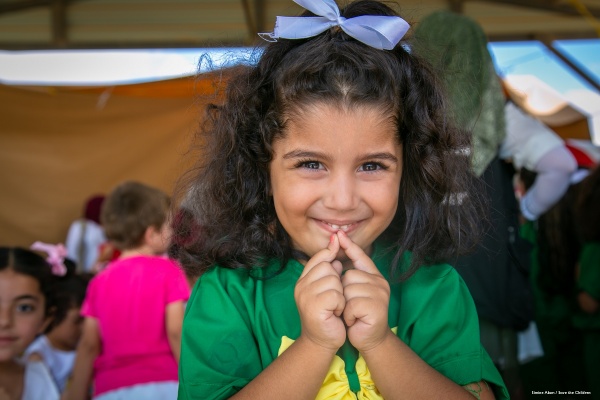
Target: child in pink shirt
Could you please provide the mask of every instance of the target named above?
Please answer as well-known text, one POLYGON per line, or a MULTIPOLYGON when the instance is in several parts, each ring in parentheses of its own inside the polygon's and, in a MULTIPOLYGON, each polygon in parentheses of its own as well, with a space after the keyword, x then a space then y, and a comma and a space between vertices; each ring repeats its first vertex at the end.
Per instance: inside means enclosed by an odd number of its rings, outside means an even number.
POLYGON ((89 391, 90 382, 93 378, 94 399, 109 400, 119 398, 177 399, 177 370, 179 358, 181 331, 185 303, 189 297, 190 289, 183 272, 175 262, 160 255, 165 252, 171 232, 167 219, 169 200, 166 194, 158 190, 136 182, 127 182, 118 186, 108 197, 103 207, 101 218, 108 238, 122 251, 120 258, 110 264, 91 281, 82 308, 82 314, 85 318, 82 338, 78 347, 72 384, 68 391, 68 399, 85 399, 89 391))

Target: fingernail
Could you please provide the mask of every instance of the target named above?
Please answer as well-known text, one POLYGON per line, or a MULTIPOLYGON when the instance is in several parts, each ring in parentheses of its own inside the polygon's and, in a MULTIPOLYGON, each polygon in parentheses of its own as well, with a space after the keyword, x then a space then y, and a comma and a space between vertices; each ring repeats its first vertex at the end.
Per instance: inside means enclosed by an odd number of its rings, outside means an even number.
POLYGON ((333 243, 335 240, 335 234, 331 234, 330 239, 330 243, 333 243))

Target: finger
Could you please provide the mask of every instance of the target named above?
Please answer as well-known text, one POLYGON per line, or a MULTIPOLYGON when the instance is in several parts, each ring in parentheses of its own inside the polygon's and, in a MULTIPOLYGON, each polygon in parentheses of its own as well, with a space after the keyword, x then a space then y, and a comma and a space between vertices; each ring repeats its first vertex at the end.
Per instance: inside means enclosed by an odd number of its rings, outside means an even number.
POLYGON ((307 263, 299 279, 301 279, 317 265, 323 262, 327 262, 331 263, 335 258, 340 248, 340 244, 338 236, 335 234, 331 234, 328 247, 316 253, 307 263))
POLYGON ((351 299, 360 297, 367 298, 373 298, 377 297, 379 288, 372 284, 368 283, 352 283, 343 287, 343 292, 346 299, 348 301, 351 299))
POLYGON ((337 317, 341 316, 343 312, 345 307, 346 301, 342 292, 338 290, 332 289, 320 293, 316 296, 319 301, 319 303, 323 304, 325 310, 327 310, 331 312, 337 317))
POLYGON ((332 262, 331 265, 338 274, 339 275, 341 276, 343 270, 343 266, 341 262, 337 260, 336 260, 332 262))
POLYGON ((369 256, 365 253, 361 247, 356 244, 341 230, 336 233, 339 240, 339 246, 343 249, 345 253, 352 262, 355 268, 372 274, 381 275, 381 274, 369 256))
POLYGON ((350 327, 354 325, 357 321, 362 320, 367 323, 364 319, 365 317, 369 316, 372 309, 372 300, 368 298, 356 298, 349 301, 346 301, 344 310, 343 311, 343 318, 347 326, 350 327))
POLYGON ((310 274, 310 289, 312 293, 320 293, 329 290, 336 290, 343 294, 343 287, 339 276, 332 271, 330 266, 323 263, 327 268, 315 268, 310 274))
POLYGON ((370 273, 357 269, 349 269, 342 275, 341 279, 343 287, 355 284, 374 284, 373 279, 374 275, 370 273))
MULTIPOLYGON (((369 315, 368 310, 364 310, 364 306, 362 308, 360 305, 361 302, 354 300, 350 301, 346 301, 346 305, 344 308, 344 321, 349 328, 359 320, 369 315)), ((364 304, 366 299, 362 299, 364 304)))

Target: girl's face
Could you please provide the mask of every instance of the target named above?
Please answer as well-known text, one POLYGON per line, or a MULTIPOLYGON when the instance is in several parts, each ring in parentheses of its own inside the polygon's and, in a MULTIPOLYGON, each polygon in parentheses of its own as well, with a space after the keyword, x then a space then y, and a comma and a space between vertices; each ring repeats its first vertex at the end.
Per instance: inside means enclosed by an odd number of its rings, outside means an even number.
POLYGON ((71 307, 68 311, 63 321, 54 327, 52 329, 47 335, 51 341, 52 344, 62 350, 67 351, 71 351, 75 350, 82 333, 83 322, 83 318, 80 314, 80 307, 71 307))
POLYGON ((45 327, 49 321, 45 314, 45 298, 40 289, 38 281, 33 277, 15 272, 11 269, 0 270, 0 362, 9 361, 21 355, 26 348, 45 327))
MULTIPOLYGON (((288 121, 284 137, 273 142, 274 157, 270 165, 271 190, 278 219, 291 238, 294 248, 303 252, 310 257, 328 245, 331 234, 341 229, 369 255, 373 241, 386 229, 394 217, 398 204, 399 190, 402 172, 402 146, 396 138, 396 126, 388 115, 383 114, 375 107, 363 106, 347 111, 335 106, 320 103, 288 121)), ((346 257, 341 250, 338 259, 345 261, 346 257)))

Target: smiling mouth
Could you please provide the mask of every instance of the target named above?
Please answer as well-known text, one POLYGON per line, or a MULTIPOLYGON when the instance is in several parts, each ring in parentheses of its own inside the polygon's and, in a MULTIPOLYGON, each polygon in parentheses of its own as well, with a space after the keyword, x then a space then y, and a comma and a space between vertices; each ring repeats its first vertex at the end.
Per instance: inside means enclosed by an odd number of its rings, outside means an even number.
POLYGON ((347 224, 339 225, 327 222, 328 221, 318 220, 322 223, 329 226, 332 230, 336 231, 341 230, 345 232, 347 232, 353 229, 357 224, 356 222, 347 224))

